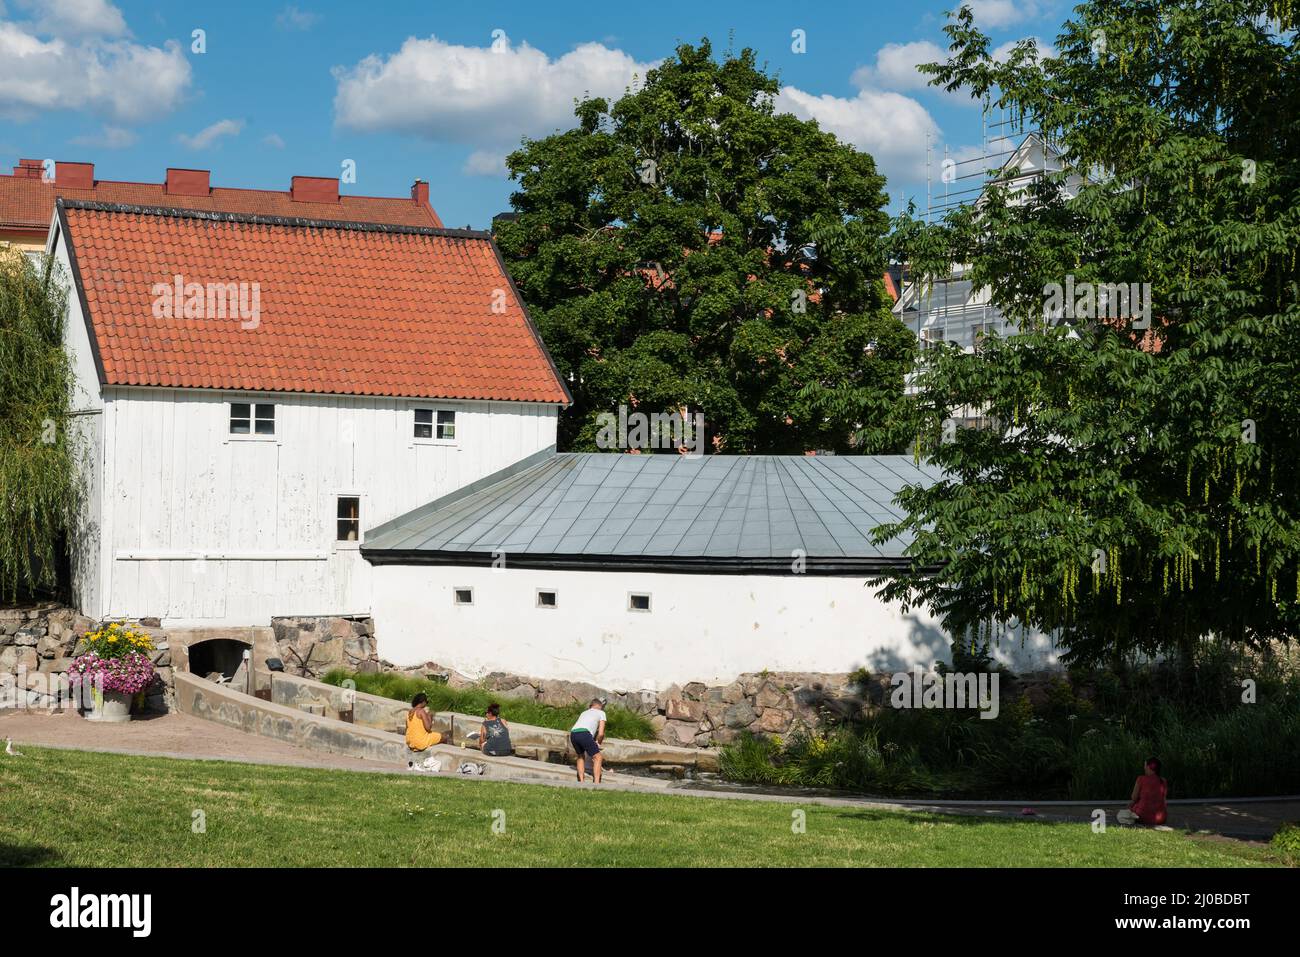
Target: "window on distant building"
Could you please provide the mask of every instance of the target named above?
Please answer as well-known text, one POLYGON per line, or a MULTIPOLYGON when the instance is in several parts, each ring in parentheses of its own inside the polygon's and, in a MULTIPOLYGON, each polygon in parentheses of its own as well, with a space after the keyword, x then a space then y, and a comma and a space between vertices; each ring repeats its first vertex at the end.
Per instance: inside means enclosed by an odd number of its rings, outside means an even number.
POLYGON ((356 496, 339 496, 337 500, 337 541, 344 542, 356 542, 360 540, 360 498, 356 496))
POLYGON ((628 610, 635 611, 649 612, 651 608, 651 595, 648 593, 629 593, 628 600, 628 610))
POLYGON ((944 343, 946 331, 944 327, 937 326, 927 328, 922 330, 921 335, 922 348, 927 349, 936 348, 944 343))
POLYGON ((457 605, 471 605, 474 603, 473 598, 473 589, 468 587, 458 587, 454 589, 454 603, 457 605))
POLYGON ((540 608, 553 609, 558 607, 558 593, 554 590, 539 589, 536 593, 536 606, 540 608))
POLYGON ((230 420, 229 429, 231 435, 256 435, 271 436, 275 435, 275 405, 270 403, 231 402, 230 407, 230 420))
POLYGON ((456 413, 452 410, 437 410, 426 408, 416 408, 414 412, 414 437, 418 439, 448 441, 454 441, 456 437, 456 413))

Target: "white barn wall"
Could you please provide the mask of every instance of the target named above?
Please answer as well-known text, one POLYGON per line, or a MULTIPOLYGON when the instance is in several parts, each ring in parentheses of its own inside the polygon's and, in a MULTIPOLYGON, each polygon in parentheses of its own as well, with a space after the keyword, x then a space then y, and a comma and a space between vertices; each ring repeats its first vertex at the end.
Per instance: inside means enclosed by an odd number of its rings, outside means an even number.
POLYGON ((373 527, 555 443, 557 407, 541 404, 122 388, 106 389, 105 423, 104 528, 107 616, 158 616, 172 624, 265 625, 274 614, 369 614, 372 570, 352 544, 334 542, 336 495, 360 495, 362 529, 373 527), (229 401, 272 401, 276 407, 276 435, 271 438, 228 435, 229 401), (413 409, 418 406, 457 410, 457 438, 454 444, 421 442, 412 438, 413 409))
MULTIPOLYGON (((402 666, 432 661, 478 678, 493 671, 593 683, 614 690, 658 689, 692 680, 724 684, 741 673, 765 670, 847 672, 863 666, 875 673, 891 673, 949 658, 950 639, 930 615, 916 610, 904 615, 898 605, 882 602, 862 578, 677 574, 434 566, 379 565, 374 568, 376 632, 379 656, 402 666), (650 612, 627 611, 629 591, 652 593, 650 612), (558 591, 558 608, 538 609, 535 596, 538 588, 558 591), (455 606, 453 589, 472 586, 475 600, 472 606, 455 606)), ((1018 637, 997 649, 998 658, 1018 671, 1050 667, 1057 657, 1047 637, 1031 634, 1021 648, 1018 637)))

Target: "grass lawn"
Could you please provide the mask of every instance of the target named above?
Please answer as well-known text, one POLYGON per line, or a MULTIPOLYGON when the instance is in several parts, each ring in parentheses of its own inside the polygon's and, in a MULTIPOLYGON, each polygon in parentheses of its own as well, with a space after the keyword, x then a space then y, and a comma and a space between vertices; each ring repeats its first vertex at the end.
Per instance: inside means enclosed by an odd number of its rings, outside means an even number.
POLYGON ((1276 858, 1261 848, 1227 842, 1197 841, 1179 833, 1146 832, 1116 828, 1095 835, 1088 825, 952 817, 806 805, 806 833, 792 833, 792 805, 462 780, 71 752, 24 746, 24 757, 0 759, 0 866, 246 866, 480 866, 484 865, 735 866, 1243 866, 1276 864, 1276 858), (193 833, 195 811, 203 811, 207 833, 193 833), (494 811, 504 813, 505 833, 493 833, 494 811), (582 821, 585 836, 574 840, 573 821, 582 821))

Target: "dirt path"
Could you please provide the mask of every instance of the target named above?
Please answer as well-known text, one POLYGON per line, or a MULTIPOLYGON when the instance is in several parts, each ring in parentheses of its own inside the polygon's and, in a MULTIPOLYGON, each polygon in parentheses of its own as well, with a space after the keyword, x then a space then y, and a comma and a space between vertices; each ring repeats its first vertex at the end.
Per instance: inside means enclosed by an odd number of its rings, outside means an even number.
MULTIPOLYGON (((36 711, 0 712, 0 739, 12 738, 17 746, 23 744, 164 757, 218 760, 383 773, 407 773, 404 767, 308 750, 187 715, 175 713, 118 724, 88 722, 71 712, 48 715, 36 711)), ((1125 801, 1090 803, 1033 802, 895 801, 820 793, 771 793, 730 786, 693 784, 670 786, 660 779, 632 780, 618 789, 714 798, 892 809, 1033 820, 1090 822, 1097 806, 1107 810, 1110 824, 1125 801)), ((1169 825, 1180 830, 1202 831, 1245 840, 1267 840, 1283 821, 1300 821, 1300 796, 1276 799, 1170 802, 1169 825)), ((550 786, 580 786, 574 781, 550 786)))

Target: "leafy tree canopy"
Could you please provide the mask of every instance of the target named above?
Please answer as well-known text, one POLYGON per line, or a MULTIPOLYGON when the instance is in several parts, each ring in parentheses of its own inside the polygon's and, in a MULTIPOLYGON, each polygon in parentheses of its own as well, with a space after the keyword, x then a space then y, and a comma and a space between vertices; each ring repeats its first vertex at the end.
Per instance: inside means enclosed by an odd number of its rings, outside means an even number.
POLYGON ((752 50, 716 60, 707 38, 696 47, 686 43, 615 104, 593 97, 576 104, 577 128, 526 143, 506 161, 520 189, 511 197, 516 216, 499 222, 496 237, 562 374, 569 380, 576 404, 561 420, 561 440, 568 448, 593 449, 599 428, 597 416, 627 405, 643 412, 703 412, 710 451, 791 453, 817 449, 882 451, 900 445, 899 433, 886 428, 914 350, 913 336, 892 316, 882 283, 886 196, 873 160, 810 123, 772 109, 779 82, 756 65, 752 50))
POLYGON ((1299 65, 1294 10, 1258 0, 1202 0, 1192 3, 1092 0, 1076 7, 1045 60, 1026 42, 999 63, 966 8, 950 20, 951 57, 929 67, 934 82, 1019 113, 1065 153, 1066 169, 1021 192, 994 186, 981 204, 928 229, 913 223, 898 232, 922 272, 945 273, 950 262, 971 263, 974 278, 1020 327, 1020 334, 994 340, 977 355, 929 353, 908 418, 949 480, 902 495, 908 518, 879 534, 915 533, 915 570, 884 585, 883 594, 934 609, 954 633, 972 634, 989 620, 997 634, 1021 624, 1059 632, 1074 659, 1084 663, 1131 652, 1189 651, 1209 633, 1256 646, 1292 635, 1300 618, 1300 428, 1295 415, 1300 354, 1296 251, 1300 244, 1299 65), (1062 324, 1044 318, 1050 284, 1151 284, 1150 330, 1136 313, 1062 324), (987 411, 996 427, 944 434, 944 419, 963 405, 987 411))

